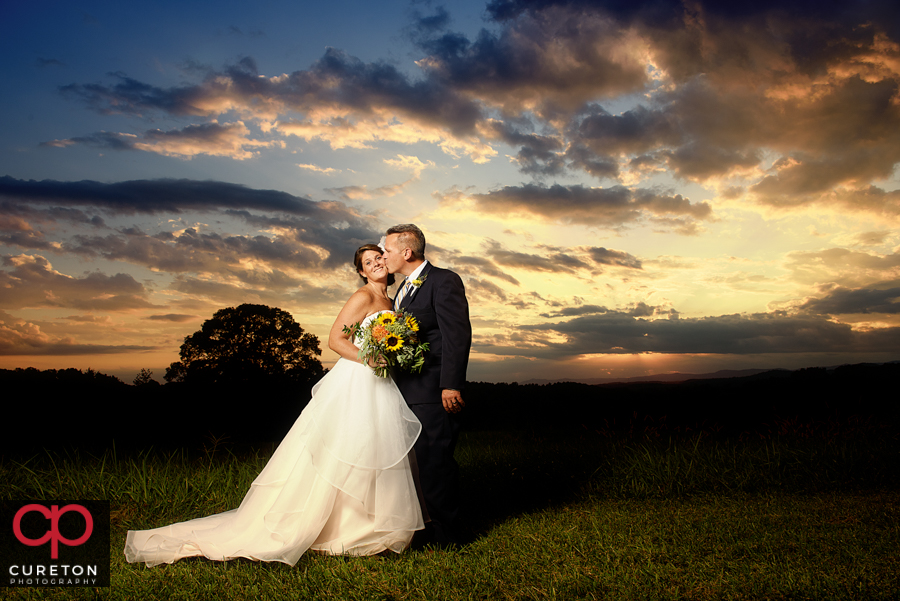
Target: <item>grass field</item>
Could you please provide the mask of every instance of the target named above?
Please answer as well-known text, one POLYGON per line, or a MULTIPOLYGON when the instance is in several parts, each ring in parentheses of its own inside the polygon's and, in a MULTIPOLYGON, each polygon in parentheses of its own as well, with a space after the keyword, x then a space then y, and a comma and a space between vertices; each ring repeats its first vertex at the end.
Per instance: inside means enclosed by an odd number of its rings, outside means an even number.
POLYGON ((295 567, 246 561, 219 562, 191 559, 151 569, 125 563, 122 550, 126 530, 158 526, 236 507, 273 447, 239 448, 211 439, 201 450, 106 452, 98 456, 63 452, 0 460, 0 499, 59 498, 109 499, 112 507, 112 586, 107 589, 3 589, 0 596, 12 599, 521 599, 896 599, 900 593, 900 490, 897 473, 900 445, 895 429, 872 423, 810 424, 779 422, 764 433, 726 436, 714 433, 672 433, 651 424, 625 432, 474 432, 463 435, 457 454, 461 465, 467 544, 454 551, 428 549, 384 557, 346 558, 305 555, 295 567))

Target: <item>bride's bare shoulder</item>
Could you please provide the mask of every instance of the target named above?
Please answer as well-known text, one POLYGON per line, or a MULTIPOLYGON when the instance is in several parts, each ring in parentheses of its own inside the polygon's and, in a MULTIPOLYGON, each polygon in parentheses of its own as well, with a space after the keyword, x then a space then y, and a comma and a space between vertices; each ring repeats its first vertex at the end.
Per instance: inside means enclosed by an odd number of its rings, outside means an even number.
POLYGON ((368 286, 363 286, 356 291, 351 297, 352 300, 356 296, 356 302, 364 307, 365 317, 369 316, 380 311, 392 309, 392 303, 389 299, 380 296, 368 286))
POLYGON ((354 313, 361 315, 364 318, 378 310, 376 297, 368 287, 364 286, 355 291, 350 297, 346 303, 346 307, 351 307, 354 313))

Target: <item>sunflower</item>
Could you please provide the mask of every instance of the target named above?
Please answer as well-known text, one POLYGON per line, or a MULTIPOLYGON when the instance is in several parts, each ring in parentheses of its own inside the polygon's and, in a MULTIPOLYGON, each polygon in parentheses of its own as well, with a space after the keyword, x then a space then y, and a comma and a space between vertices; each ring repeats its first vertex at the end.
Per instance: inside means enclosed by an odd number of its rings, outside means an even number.
POLYGON ((396 320, 395 314, 391 312, 385 312, 380 315, 377 319, 379 323, 386 326, 394 324, 396 320))
POLYGON ((418 332, 419 326, 415 318, 410 315, 405 317, 405 321, 407 328, 414 332, 418 332))
POLYGON ((386 351, 396 351, 400 349, 403 345, 403 340, 401 337, 394 335, 390 335, 384 340, 386 351))

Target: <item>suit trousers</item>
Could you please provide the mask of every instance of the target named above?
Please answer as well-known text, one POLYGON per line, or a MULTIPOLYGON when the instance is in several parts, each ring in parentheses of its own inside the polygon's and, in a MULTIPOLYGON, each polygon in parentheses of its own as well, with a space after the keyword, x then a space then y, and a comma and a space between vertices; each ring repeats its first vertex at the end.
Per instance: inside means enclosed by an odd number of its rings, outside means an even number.
POLYGON ((460 430, 460 421, 458 417, 447 412, 441 403, 428 403, 426 404, 411 404, 410 408, 422 424, 422 431, 414 446, 420 481, 427 511, 430 518, 431 542, 442 545, 459 543, 455 529, 460 504, 459 483, 459 467, 454 457, 454 453, 460 430))

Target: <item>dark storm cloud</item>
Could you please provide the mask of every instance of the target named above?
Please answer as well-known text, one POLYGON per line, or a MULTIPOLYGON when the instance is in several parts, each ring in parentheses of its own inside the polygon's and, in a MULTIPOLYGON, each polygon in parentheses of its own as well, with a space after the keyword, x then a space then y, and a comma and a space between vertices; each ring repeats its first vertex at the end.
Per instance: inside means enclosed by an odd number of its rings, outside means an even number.
MULTIPOLYGON (((488 144, 500 141, 518 148, 513 158, 522 171, 540 180, 573 172, 629 183, 666 170, 674 177, 701 182, 732 176, 747 179, 728 193, 779 208, 812 203, 833 204, 843 209, 898 213, 893 193, 870 186, 875 180, 889 178, 900 161, 900 79, 897 66, 900 19, 896 2, 741 2, 493 0, 487 11, 496 22, 473 38, 447 30, 450 16, 443 7, 426 16, 415 13, 407 33, 426 55, 416 62, 422 73, 416 78, 383 61, 366 62, 332 48, 308 68, 273 77, 260 76, 259 66, 249 56, 226 68, 193 72, 196 82, 167 88, 146 84, 117 73, 113 84, 70 84, 61 91, 103 113, 162 114, 215 120, 227 115, 254 122, 271 138, 291 135, 328 141, 334 147, 360 147, 389 138, 393 130, 401 143, 436 139, 482 163, 496 152, 488 144), (618 114, 610 107, 631 105, 618 114)), ((80 143, 188 157, 201 153, 244 159, 281 142, 257 140, 241 121, 229 124, 208 123, 171 131, 154 131, 135 136, 107 132, 45 143, 58 146, 80 143)), ((619 213, 602 201, 598 213, 552 211, 519 203, 518 213, 570 223, 615 226, 652 213, 659 226, 689 234, 698 232, 705 203, 664 215, 640 204, 637 192, 619 213)), ((372 194, 366 190, 342 189, 343 195, 372 194)))
POLYGON ((108 184, 97 182, 26 181, 3 176, 0 180, 0 196, 9 199, 0 206, 0 242, 36 249, 51 248, 43 233, 33 225, 40 221, 68 220, 102 228, 103 220, 71 207, 79 205, 118 214, 148 213, 178 214, 187 210, 214 211, 241 219, 255 228, 274 228, 280 232, 275 236, 228 235, 189 228, 175 236, 169 231, 146 233, 130 227, 105 235, 76 234, 63 241, 61 249, 81 255, 123 261, 169 272, 207 272, 234 276, 248 284, 283 288, 296 285, 296 280, 284 274, 285 270, 314 270, 339 267, 349 263, 358 245, 376 242, 382 234, 370 216, 362 215, 341 202, 333 201, 314 202, 310 199, 272 190, 255 190, 239 185, 210 181, 174 180, 141 180, 108 184), (264 281, 255 281, 264 276, 243 265, 248 260, 262 262, 274 268, 264 281))
MULTIPOLYGON (((677 318, 678 314, 676 310, 666 307, 649 305, 643 302, 637 302, 624 311, 615 311, 611 312, 620 316, 628 316, 635 318, 658 316, 669 316, 672 318, 677 318)), ((539 314, 540 316, 546 318, 571 317, 606 314, 611 311, 607 307, 589 304, 584 305, 569 306, 562 308, 557 311, 539 314)))
POLYGON ((570 317, 588 315, 603 314, 608 312, 607 307, 591 304, 585 305, 567 307, 551 313, 539 313, 541 317, 547 318, 570 317))
POLYGON ((574 143, 569 145, 566 151, 566 157, 569 161, 570 166, 584 171, 599 179, 607 178, 610 179, 618 179, 620 172, 618 162, 616 158, 602 154, 598 154, 585 146, 574 143))
MULTIPOLYGON (((64 206, 79 205, 100 208, 117 214, 156 213, 178 214, 186 210, 219 211, 237 217, 256 227, 280 227, 291 231, 293 236, 223 236, 189 230, 176 239, 165 233, 150 236, 133 232, 103 236, 76 235, 64 244, 68 250, 82 254, 133 261, 146 266, 175 271, 190 271, 219 261, 238 262, 243 258, 252 257, 302 268, 334 267, 348 261, 358 246, 377 241, 383 233, 370 226, 372 219, 337 201, 318 202, 274 190, 257 190, 234 184, 212 181, 176 180, 136 180, 109 184, 91 181, 73 182, 19 180, 0 176, 0 196, 11 200, 1 208, 0 214, 21 214, 25 218, 35 217, 33 205, 52 204, 44 216, 51 218, 66 218, 101 226, 103 220, 64 206), (281 215, 256 214, 251 211, 275 212, 281 215), (326 251, 324 261, 317 249, 326 251)), ((42 237, 21 231, 8 236, 11 242, 41 247, 42 237)))
POLYGON ((681 0, 490 0, 487 5, 487 14, 498 22, 510 21, 524 14, 540 14, 554 8, 560 8, 573 12, 599 13, 629 26, 644 26, 657 31, 671 30, 681 26, 687 16, 702 15, 719 23, 761 21, 764 17, 779 18, 784 22, 831 23, 831 35, 828 40, 818 39, 818 31, 807 31, 804 35, 796 34, 786 39, 794 55, 804 57, 820 45, 840 46, 840 34, 845 35, 860 23, 877 23, 893 36, 900 34, 900 8, 890 0, 877 0, 862 2, 803 0, 788 3, 777 0, 703 0, 686 4, 681 0))
POLYGON ((496 33, 483 29, 473 42, 457 32, 419 41, 421 47, 429 56, 418 63, 429 77, 504 109, 508 113, 531 108, 544 117, 549 117, 560 110, 573 110, 589 100, 640 91, 648 81, 646 69, 633 53, 616 51, 628 45, 627 33, 610 21, 584 12, 555 11, 548 15, 528 15, 506 24, 496 33))
POLYGON ((196 86, 187 86, 165 90, 130 78, 121 73, 109 73, 119 81, 110 87, 99 84, 72 84, 59 88, 64 96, 80 98, 95 110, 103 114, 127 114, 142 115, 150 111, 160 111, 175 115, 204 115, 209 113, 195 105, 204 98, 196 86))
POLYGON ((139 115, 156 112, 174 115, 211 116, 232 108, 272 117, 286 111, 305 113, 324 107, 341 107, 365 114, 384 108, 395 110, 429 124, 445 127, 459 136, 470 133, 481 117, 480 106, 433 78, 413 82, 393 66, 382 62, 366 63, 339 50, 328 48, 323 56, 307 70, 296 71, 287 76, 269 79, 260 77, 245 63, 233 66, 221 72, 210 71, 202 83, 178 87, 162 88, 142 83, 121 74, 113 74, 119 82, 109 86, 98 84, 71 84, 60 89, 64 95, 78 97, 94 109, 104 114, 125 113, 139 115))
POLYGON ((540 176, 545 175, 557 175, 563 173, 565 169, 565 163, 563 154, 561 150, 563 146, 561 139, 553 136, 544 136, 533 133, 522 133, 509 123, 497 121, 492 121, 490 127, 500 139, 513 146, 521 146, 516 158, 522 172, 540 176))
POLYGON ((690 220, 702 220, 711 217, 712 209, 706 202, 692 203, 680 195, 668 196, 644 189, 633 190, 622 186, 607 188, 586 188, 580 185, 570 186, 555 185, 548 187, 531 184, 520 186, 509 186, 484 194, 472 195, 479 210, 503 216, 512 215, 525 215, 541 219, 551 219, 564 224, 579 224, 596 226, 615 227, 643 220, 649 216, 683 218, 690 220))
POLYGON ((637 20, 662 23, 666 23, 678 20, 683 13, 683 3, 679 0, 653 0, 645 2, 631 1, 565 0, 490 0, 487 4, 486 10, 491 18, 498 21, 504 21, 515 18, 526 12, 537 12, 554 7, 562 7, 575 10, 586 9, 592 12, 599 9, 610 15, 615 15, 626 21, 637 20))
POLYGON ((876 289, 868 288, 850 289, 842 287, 836 287, 823 297, 808 300, 798 308, 811 313, 836 315, 841 314, 867 314, 874 313, 895 314, 900 313, 900 287, 893 287, 885 289, 876 289))
POLYGON ((682 146, 671 152, 665 154, 668 158, 668 166, 677 174, 686 178, 703 180, 713 176, 725 174, 736 168, 750 169, 760 163, 762 154, 756 150, 744 152, 734 149, 714 147, 704 143, 690 143, 682 146))
POLYGON ((612 115, 600 106, 591 106, 586 109, 583 116, 577 116, 570 125, 569 137, 573 144, 586 146, 599 155, 639 154, 663 145, 678 145, 682 139, 680 129, 673 116, 663 110, 650 110, 640 105, 619 115, 612 115))
MULTIPOLYGON (((758 201, 783 208, 813 202, 869 211, 897 213, 896 203, 881 189, 862 196, 859 191, 871 180, 889 178, 900 158, 900 77, 896 44, 900 39, 900 9, 896 2, 682 2, 659 0, 649 2, 514 0, 496 0, 488 5, 488 13, 502 25, 502 32, 526 32, 526 24, 560 22, 573 18, 607 20, 635 33, 646 42, 654 61, 674 82, 647 95, 643 105, 614 115, 595 102, 574 113, 565 129, 567 168, 584 170, 598 178, 620 178, 623 165, 640 174, 644 165, 654 170, 665 166, 676 176, 699 181, 736 174, 751 174, 773 150, 784 161, 749 190, 758 201), (839 195, 830 193, 839 185, 850 188, 839 195)), ((564 33, 565 45, 579 39, 577 29, 564 33)), ((598 85, 595 98, 604 96, 598 85)))
POLYGON ((284 212, 289 214, 328 219, 357 217, 349 209, 333 214, 334 204, 326 212, 313 200, 274 190, 255 190, 242 185, 215 181, 201 181, 182 179, 133 180, 114 183, 105 183, 87 180, 72 182, 49 180, 20 180, 4 175, 0 180, 0 197, 15 201, 60 205, 101 207, 118 213, 179 213, 184 210, 206 210, 236 208, 284 212))
POLYGON ((868 331, 853 331, 849 325, 836 323, 817 316, 776 313, 744 315, 728 315, 691 319, 676 318, 649 320, 634 316, 647 313, 636 307, 630 311, 612 311, 581 316, 565 321, 529 326, 516 326, 524 343, 506 346, 509 342, 482 349, 486 352, 501 354, 522 354, 549 358, 598 353, 627 354, 648 352, 659 353, 701 353, 734 354, 820 352, 844 351, 849 352, 900 352, 900 328, 894 327, 868 331), (565 341, 557 340, 561 334, 565 341))

